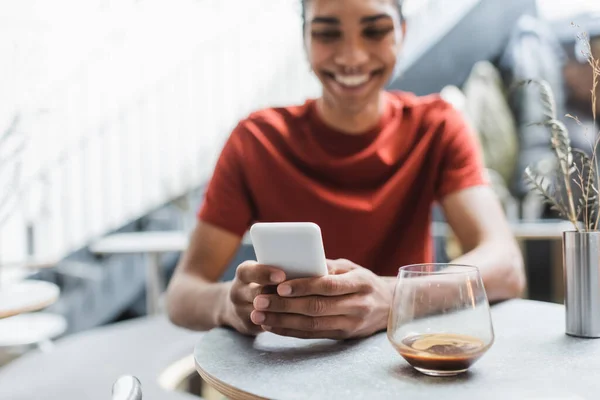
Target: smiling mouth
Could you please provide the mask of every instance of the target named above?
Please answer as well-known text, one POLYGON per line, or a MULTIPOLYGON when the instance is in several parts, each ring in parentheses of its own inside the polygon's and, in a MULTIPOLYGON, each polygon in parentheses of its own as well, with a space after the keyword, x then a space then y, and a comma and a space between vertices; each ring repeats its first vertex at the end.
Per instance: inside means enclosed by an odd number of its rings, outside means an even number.
POLYGON ((361 87, 365 85, 371 81, 375 76, 382 74, 383 70, 376 70, 370 73, 360 74, 347 75, 331 73, 326 71, 325 74, 326 75, 340 85, 346 88, 353 89, 361 87))

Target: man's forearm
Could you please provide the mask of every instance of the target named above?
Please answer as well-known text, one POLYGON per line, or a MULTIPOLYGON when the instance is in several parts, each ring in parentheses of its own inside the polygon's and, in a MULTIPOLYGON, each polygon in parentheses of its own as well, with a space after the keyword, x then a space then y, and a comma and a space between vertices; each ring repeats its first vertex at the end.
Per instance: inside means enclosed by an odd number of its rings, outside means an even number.
MULTIPOLYGON (((489 301, 497 301, 517 297, 521 295, 525 285, 525 279, 523 267, 523 260, 520 252, 516 244, 509 243, 505 244, 490 242, 481 245, 452 261, 450 263, 476 266, 479 269, 486 292, 489 301)), ((397 278, 393 277, 381 277, 389 286, 393 294, 397 282, 397 278)), ((436 303, 436 295, 428 300, 428 308, 427 312, 430 312, 431 305, 436 303)), ((437 293, 443 299, 444 293, 437 293)), ((417 310, 415 314, 420 314, 417 310)))
POLYGON ((231 282, 211 283, 190 274, 176 274, 169 286, 167 298, 167 308, 169 317, 174 324, 193 330, 209 330, 215 327, 226 324, 224 318, 226 313, 227 299, 231 282))
POLYGON ((520 296, 524 290, 525 284, 525 278, 522 255, 517 245, 512 243, 503 244, 490 242, 481 245, 452 261, 452 263, 468 265, 478 266, 489 301, 495 301, 508 299, 520 296))

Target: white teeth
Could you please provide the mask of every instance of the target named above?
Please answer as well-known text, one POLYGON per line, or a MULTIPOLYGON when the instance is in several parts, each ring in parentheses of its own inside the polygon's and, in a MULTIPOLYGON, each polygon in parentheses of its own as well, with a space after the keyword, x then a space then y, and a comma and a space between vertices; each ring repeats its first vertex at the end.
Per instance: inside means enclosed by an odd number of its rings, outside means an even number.
POLYGON ((359 75, 345 76, 336 74, 335 76, 335 80, 344 86, 353 87, 359 86, 365 83, 370 79, 370 75, 369 74, 359 75))

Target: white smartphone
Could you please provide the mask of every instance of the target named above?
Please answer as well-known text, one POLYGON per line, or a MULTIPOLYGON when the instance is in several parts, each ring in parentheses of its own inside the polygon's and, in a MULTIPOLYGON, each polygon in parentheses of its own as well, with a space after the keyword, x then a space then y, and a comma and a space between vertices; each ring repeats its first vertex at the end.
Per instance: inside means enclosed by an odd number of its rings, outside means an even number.
POLYGON ((252 242, 258 263, 279 268, 286 272, 286 280, 309 277, 315 277, 327 275, 327 269, 325 253, 323 245, 320 227, 316 223, 300 222, 289 223, 257 223, 252 225, 250 232, 252 242))

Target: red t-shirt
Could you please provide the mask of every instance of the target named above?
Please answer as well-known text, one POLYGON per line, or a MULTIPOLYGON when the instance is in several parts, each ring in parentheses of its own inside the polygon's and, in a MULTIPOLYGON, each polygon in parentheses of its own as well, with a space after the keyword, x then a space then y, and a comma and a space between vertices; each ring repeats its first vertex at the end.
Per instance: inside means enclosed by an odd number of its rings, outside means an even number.
POLYGON ((326 125, 319 115, 313 99, 300 106, 262 110, 252 114, 237 126, 224 146, 198 215, 200 219, 242 236, 254 222, 315 222, 321 227, 326 256, 331 259, 346 258, 380 275, 394 276, 401 265, 432 262, 433 252, 430 231, 432 204, 447 195, 465 188, 485 184, 482 160, 476 140, 459 113, 437 95, 418 97, 410 93, 392 92, 386 94, 386 107, 378 126, 360 135, 349 135, 326 125))

